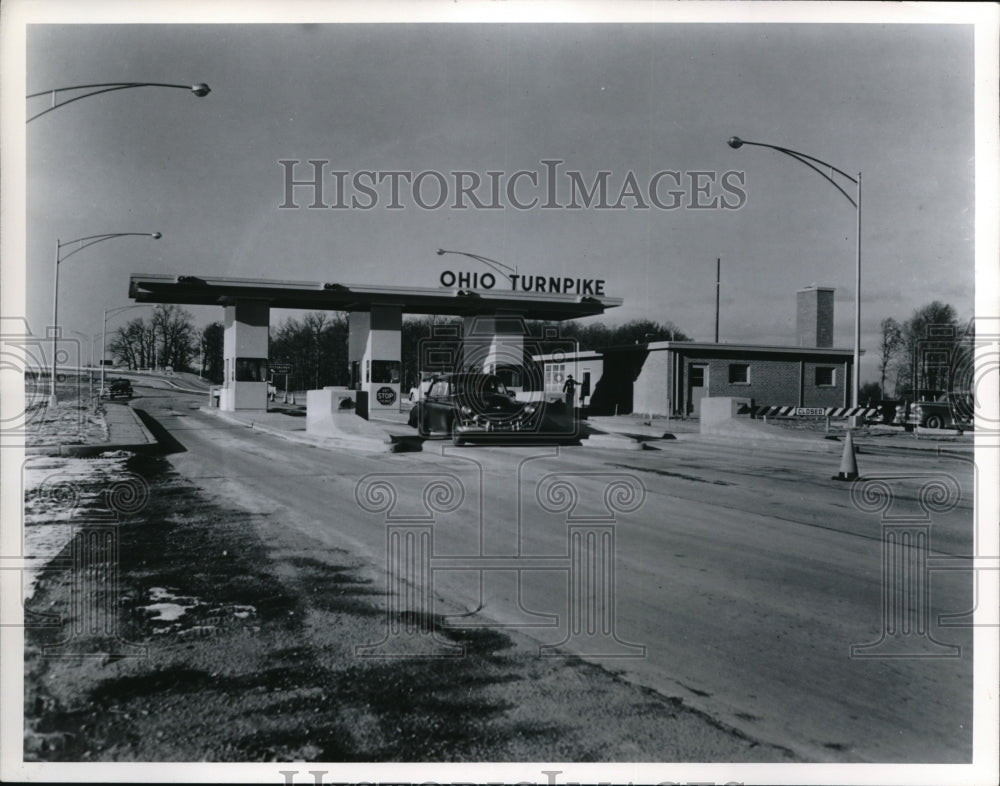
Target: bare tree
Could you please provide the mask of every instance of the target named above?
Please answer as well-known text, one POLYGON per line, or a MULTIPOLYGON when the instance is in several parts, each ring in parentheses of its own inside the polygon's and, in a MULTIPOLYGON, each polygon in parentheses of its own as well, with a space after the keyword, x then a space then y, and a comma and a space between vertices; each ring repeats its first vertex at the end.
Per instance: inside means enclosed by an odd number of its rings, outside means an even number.
POLYGON ((309 312, 303 318, 302 325, 311 336, 313 342, 315 363, 314 368, 314 389, 319 389, 320 359, 320 351, 321 337, 329 316, 324 312, 309 312))
POLYGON ((155 330, 141 318, 136 318, 119 328, 114 335, 109 347, 110 352, 117 360, 132 369, 144 368, 150 366, 154 356, 155 344, 155 330))
POLYGON ((117 360, 134 369, 152 367, 156 365, 170 366, 178 370, 187 370, 196 349, 195 331, 190 313, 176 305, 158 305, 149 323, 141 318, 134 319, 116 331, 110 345, 110 351, 117 360))
POLYGON ((170 366, 177 370, 186 370, 195 351, 195 333, 191 314, 176 304, 161 304, 155 308, 152 318, 152 328, 159 343, 159 359, 162 366, 170 366))
POLYGON ((940 301, 934 301, 914 311, 911 317, 902 327, 906 351, 902 359, 907 365, 909 391, 916 397, 930 395, 932 391, 946 390, 950 381, 950 366, 954 359, 954 350, 959 342, 959 326, 954 307, 940 301))
MULTIPOLYGON (((886 389, 885 385, 888 369, 904 346, 903 328, 893 317, 887 317, 880 322, 881 335, 879 347, 880 359, 879 365, 880 379, 879 386, 882 396, 886 395, 886 389)), ((894 382, 894 393, 896 387, 894 382)))

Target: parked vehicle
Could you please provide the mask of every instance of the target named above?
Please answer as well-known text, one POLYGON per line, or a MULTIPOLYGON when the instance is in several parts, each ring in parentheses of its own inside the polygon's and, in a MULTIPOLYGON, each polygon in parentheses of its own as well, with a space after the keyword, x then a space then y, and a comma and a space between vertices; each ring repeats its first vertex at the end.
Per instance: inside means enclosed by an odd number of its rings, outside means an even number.
POLYGON ((896 409, 895 423, 910 429, 917 427, 929 429, 966 429, 971 427, 971 423, 957 415, 951 396, 945 393, 940 393, 912 403, 903 401, 896 409))
POLYGON ((476 440, 493 440, 573 438, 577 435, 577 425, 573 413, 567 412, 562 402, 520 401, 496 375, 470 372, 438 374, 432 377, 424 393, 409 412, 409 426, 419 429, 421 436, 442 433, 451 436, 455 444, 476 440))
POLYGON ((426 394, 434 378, 430 377, 429 378, 423 379, 417 385, 410 388, 408 398, 411 403, 415 403, 421 400, 426 394))
POLYGON ((107 385, 102 391, 102 396, 111 400, 118 398, 126 398, 130 399, 133 395, 133 389, 131 383, 128 379, 118 378, 120 379, 110 380, 107 385))
POLYGON ((868 415, 867 422, 872 424, 891 425, 896 421, 898 407, 906 402, 899 400, 884 399, 876 402, 869 402, 868 406, 870 410, 875 410, 875 412, 868 415))

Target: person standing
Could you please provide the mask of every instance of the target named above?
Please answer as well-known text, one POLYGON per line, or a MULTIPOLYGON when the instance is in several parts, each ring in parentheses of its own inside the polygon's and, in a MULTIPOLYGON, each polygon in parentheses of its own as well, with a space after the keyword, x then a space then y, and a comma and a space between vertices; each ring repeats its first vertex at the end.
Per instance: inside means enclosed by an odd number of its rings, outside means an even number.
POLYGON ((567 407, 571 409, 574 407, 575 391, 578 383, 575 380, 572 374, 569 374, 563 386, 563 391, 565 395, 565 402, 567 407))

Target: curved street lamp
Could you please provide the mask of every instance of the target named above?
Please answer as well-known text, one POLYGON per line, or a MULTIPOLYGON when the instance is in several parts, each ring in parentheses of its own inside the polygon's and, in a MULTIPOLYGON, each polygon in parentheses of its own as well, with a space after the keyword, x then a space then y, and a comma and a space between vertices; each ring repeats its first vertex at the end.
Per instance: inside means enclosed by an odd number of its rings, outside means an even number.
POLYGON ((90 360, 87 365, 88 373, 88 384, 91 397, 93 396, 93 374, 94 346, 97 338, 101 335, 100 333, 89 335, 77 330, 71 330, 70 332, 81 337, 90 344, 90 360))
POLYGON ((144 82, 117 82, 70 86, 46 90, 27 95, 27 99, 35 98, 44 95, 51 94, 52 106, 28 118, 26 122, 30 122, 52 111, 84 98, 109 92, 142 87, 162 87, 188 90, 198 97, 205 97, 211 90, 207 84, 201 83, 190 85, 166 83, 144 82), (87 90, 91 91, 57 103, 57 94, 74 90, 87 90))
POLYGON ((780 152, 798 161, 818 173, 838 190, 851 204, 856 209, 857 221, 855 311, 855 328, 853 357, 852 406, 858 408, 860 381, 860 295, 861 273, 861 194, 862 176, 859 170, 856 178, 822 160, 794 150, 780 146, 745 140, 733 135, 726 143, 735 150, 745 145, 764 147, 780 152), (856 194, 854 198, 833 178, 832 173, 836 173, 856 186, 856 194), (831 174, 827 174, 820 166, 827 168, 831 174))
POLYGON ((122 233, 108 233, 88 236, 65 242, 57 241, 55 258, 53 292, 52 354, 52 362, 49 403, 49 407, 55 407, 58 402, 56 389, 58 345, 59 332, 58 325, 58 298, 59 264, 74 254, 94 244, 115 238, 129 236, 136 236, 149 237, 155 240, 162 238, 161 232, 148 233, 130 232, 122 233), (78 244, 77 248, 73 249, 63 256, 62 251, 65 247, 78 244))
POLYGON ((438 249, 436 253, 440 256, 447 254, 461 255, 482 263, 506 278, 511 282, 511 276, 517 274, 517 268, 487 257, 474 253, 454 250, 438 249))

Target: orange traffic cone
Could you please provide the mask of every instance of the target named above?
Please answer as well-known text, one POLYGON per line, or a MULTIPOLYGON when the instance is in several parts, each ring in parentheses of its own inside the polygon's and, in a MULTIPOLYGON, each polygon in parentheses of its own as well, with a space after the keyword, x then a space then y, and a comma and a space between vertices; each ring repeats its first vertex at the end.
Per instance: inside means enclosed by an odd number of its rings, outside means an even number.
POLYGON ((846 437, 840 468, 840 473, 831 479, 843 481, 852 481, 859 477, 853 442, 852 433, 848 431, 846 437))

